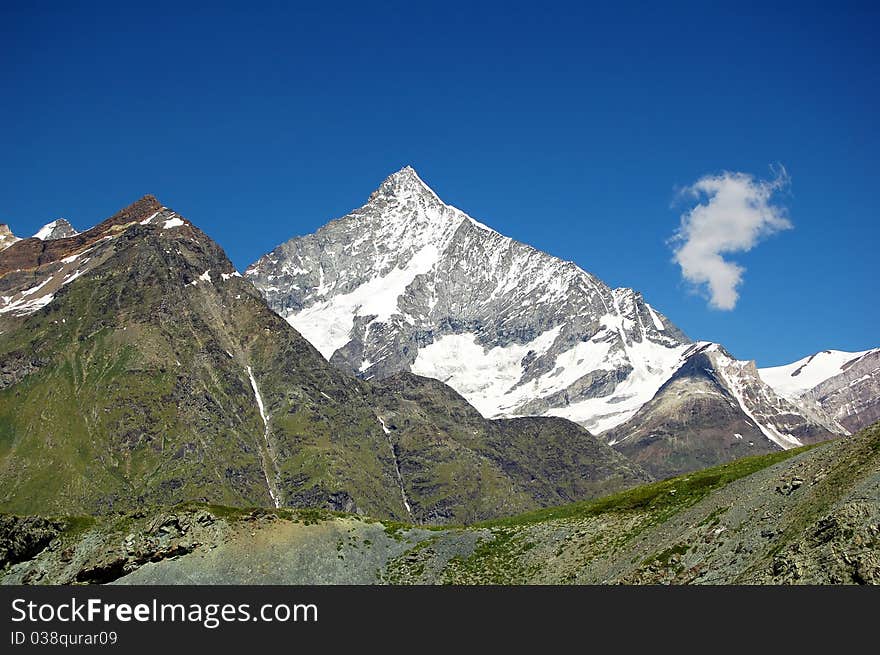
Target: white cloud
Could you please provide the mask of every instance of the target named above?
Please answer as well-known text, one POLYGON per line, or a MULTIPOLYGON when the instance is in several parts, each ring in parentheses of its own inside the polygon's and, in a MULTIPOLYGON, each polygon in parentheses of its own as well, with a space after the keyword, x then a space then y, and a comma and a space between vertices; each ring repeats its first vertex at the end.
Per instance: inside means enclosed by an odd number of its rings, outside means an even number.
POLYGON ((775 193, 788 186, 789 179, 785 169, 781 168, 773 180, 757 180, 749 174, 733 172, 705 176, 680 192, 684 196, 695 199, 698 204, 681 216, 681 224, 672 239, 674 246, 674 260, 680 265, 683 277, 699 287, 706 286, 709 293, 709 302, 712 307, 723 310, 733 310, 739 298, 738 290, 745 268, 724 258, 725 254, 749 251, 766 236, 792 227, 784 207, 771 203, 775 193))

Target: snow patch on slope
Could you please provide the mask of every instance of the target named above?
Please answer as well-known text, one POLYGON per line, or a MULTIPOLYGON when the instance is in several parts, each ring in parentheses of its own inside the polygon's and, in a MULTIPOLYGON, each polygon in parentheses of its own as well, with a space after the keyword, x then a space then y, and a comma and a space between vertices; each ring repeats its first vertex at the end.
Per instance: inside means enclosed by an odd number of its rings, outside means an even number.
MULTIPOLYGON (((543 333, 530 342, 486 349, 476 342, 477 335, 470 333, 443 336, 431 344, 420 349, 411 369, 413 373, 441 380, 463 395, 483 416, 492 417, 516 415, 516 408, 529 401, 545 397, 567 388, 587 372, 615 369, 625 358, 623 351, 613 348, 617 341, 602 338, 579 343, 559 355, 552 370, 525 384, 518 385, 524 373, 522 361, 530 351, 539 356, 549 351, 563 327, 557 326, 543 333)), ((627 420, 652 397, 673 372, 682 364, 682 355, 691 346, 667 347, 647 341, 630 343, 625 350, 634 369, 609 396, 582 400, 562 407, 551 408, 545 415, 560 416, 581 423, 594 432, 604 431, 627 420)), ((602 319, 607 324, 617 327, 625 318, 609 315, 602 319)))
POLYGON ((665 327, 662 321, 650 305, 646 303, 645 305, 648 310, 655 328, 659 331, 664 331, 665 327))
POLYGON ((412 509, 406 494, 397 454, 390 436, 391 432, 387 427, 383 419, 377 416, 379 422, 389 444, 391 451, 393 462, 394 460, 396 474, 402 498, 403 503, 408 513, 412 516, 412 509))
POLYGON ((141 225, 145 225, 151 223, 154 218, 162 211, 168 209, 164 206, 145 219, 141 221, 140 222, 141 225))
POLYGON ((29 300, 22 298, 17 301, 9 303, 0 308, 0 314, 5 313, 11 313, 17 316, 23 316, 34 312, 49 304, 53 299, 53 294, 48 294, 37 298, 29 300))
MULTIPOLYGON (((625 344, 625 352, 633 369, 625 379, 618 384, 609 396, 585 399, 563 407, 552 408, 546 414, 567 418, 581 424, 594 433, 601 433, 627 421, 646 403, 651 400, 660 388, 684 362, 683 354, 693 346, 687 344, 675 347, 666 347, 647 340, 625 344)), ((621 329, 626 318, 620 316, 606 315, 602 320, 610 327, 621 329)))
POLYGON ((338 295, 310 306, 299 313, 287 317, 287 321, 318 349, 325 358, 329 359, 336 350, 348 343, 355 317, 374 316, 373 322, 385 322, 398 312, 398 299, 418 275, 426 273, 436 264, 439 254, 437 246, 429 245, 415 254, 404 268, 395 268, 383 277, 374 278, 349 293, 338 295))
POLYGON ((527 344, 511 344, 505 347, 495 347, 488 350, 476 342, 477 335, 470 333, 455 334, 442 336, 433 343, 420 349, 411 369, 413 373, 441 380, 463 395, 483 416, 494 417, 512 409, 523 402, 524 398, 531 398, 531 383, 527 389, 512 390, 523 375, 522 360, 530 350, 539 355, 547 351, 558 335, 562 326, 558 326, 545 332, 527 344))
POLYGON ((247 368, 249 378, 258 408, 260 416, 261 416, 264 426, 268 426, 269 416, 265 410, 264 404, 251 368, 249 365, 247 368))
MULTIPOLYGON (((628 361, 633 370, 618 384, 609 396, 585 399, 563 407, 556 407, 549 410, 546 414, 564 417, 580 423, 595 433, 601 433, 630 419, 645 403, 649 401, 676 370, 682 365, 684 353, 690 349, 692 345, 684 344, 672 347, 658 344, 646 338, 644 326, 641 326, 642 341, 630 340, 626 334, 634 329, 635 323, 621 312, 618 295, 614 293, 614 313, 608 313, 599 319, 609 339, 616 332, 623 350, 617 350, 615 354, 620 361, 628 361)), ((611 360, 604 366, 595 366, 595 370, 613 370, 615 361, 611 360)))
POLYGON ((52 277, 47 278, 47 279, 33 287, 23 291, 21 293, 22 296, 26 296, 33 295, 51 281, 52 277))
MULTIPOLYGON (((271 455, 271 445, 269 441, 269 416, 265 409, 262 397, 251 367, 246 368, 261 418, 264 425, 264 436, 267 458, 274 462, 271 455)), ((269 494, 276 508, 280 508, 282 503, 280 493, 271 482, 269 473, 265 460, 263 463, 263 470, 266 481, 269 494)))

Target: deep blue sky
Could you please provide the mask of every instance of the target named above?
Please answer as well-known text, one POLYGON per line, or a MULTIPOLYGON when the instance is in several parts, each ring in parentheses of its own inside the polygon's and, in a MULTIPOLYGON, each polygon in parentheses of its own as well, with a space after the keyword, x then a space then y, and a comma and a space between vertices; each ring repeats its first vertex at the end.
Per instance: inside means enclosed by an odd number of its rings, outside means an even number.
POLYGON ((282 3, 214 10, 151 2, 139 8, 93 3, 86 9, 2 5, 0 13, 0 216, 20 236, 61 215, 83 230, 148 192, 192 220, 222 244, 240 270, 286 238, 308 232, 362 204, 386 175, 410 163, 443 199, 506 234, 581 265, 613 286, 633 286, 693 337, 723 342, 736 356, 775 366, 825 348, 853 350, 879 346, 876 189, 879 177, 877 10, 865 5, 809 7, 805 2, 772 8, 740 3, 646 4, 620 8, 504 3, 338 3, 294 9, 282 3), (713 310, 684 284, 667 243, 685 207, 673 206, 676 190, 709 173, 731 170, 767 177, 778 162, 791 174, 791 189, 783 198, 795 227, 734 258, 747 268, 740 304, 731 312, 713 310))

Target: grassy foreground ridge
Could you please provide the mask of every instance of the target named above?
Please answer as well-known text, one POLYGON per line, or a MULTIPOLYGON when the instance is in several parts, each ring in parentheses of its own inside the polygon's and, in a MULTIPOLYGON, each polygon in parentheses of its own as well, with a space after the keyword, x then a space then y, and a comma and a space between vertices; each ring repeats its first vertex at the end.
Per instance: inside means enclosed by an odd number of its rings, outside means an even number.
POLYGON ((5 517, 0 544, 6 558, 0 583, 106 583, 406 584, 807 583, 880 583, 880 428, 874 426, 853 437, 788 451, 753 457, 599 498, 467 526, 418 526, 326 510, 238 508, 193 504, 159 507, 98 518, 60 519, 5 517), (28 546, 9 542, 10 535, 35 535, 28 546))

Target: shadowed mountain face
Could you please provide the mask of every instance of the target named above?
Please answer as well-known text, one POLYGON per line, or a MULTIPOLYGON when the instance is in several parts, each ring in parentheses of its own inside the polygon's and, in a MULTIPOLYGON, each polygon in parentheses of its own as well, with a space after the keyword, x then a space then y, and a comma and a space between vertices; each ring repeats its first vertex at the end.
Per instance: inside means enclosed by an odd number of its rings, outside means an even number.
POLYGON ((576 498, 592 497, 649 480, 642 470, 575 423, 560 418, 540 417, 486 420, 456 392, 439 381, 402 372, 373 386, 374 403, 386 429, 404 479, 408 480, 407 493, 414 512, 425 522, 472 522, 493 512, 492 507, 503 507, 503 514, 513 514, 536 501, 543 506, 562 504, 576 498), (470 507, 473 514, 462 514, 456 507, 470 507), (424 476, 425 471, 442 471, 442 475, 424 476))
POLYGON ((237 273, 219 246, 185 219, 148 196, 91 229, 66 238, 17 240, 0 254, 0 509, 17 512, 93 513, 193 500, 234 505, 322 507, 406 520, 469 521, 580 497, 639 482, 645 475, 575 425, 556 421, 495 430, 459 397, 446 389, 443 404, 419 409, 397 393, 393 380, 376 389, 329 365, 313 347, 267 306, 259 293, 237 273), (523 444, 531 434, 541 434, 570 450, 526 458, 523 444), (457 415, 472 415, 477 435, 458 429, 437 436, 428 425, 443 425, 457 415), (424 447, 424 438, 441 443, 435 450, 424 447), (396 422, 393 428, 383 426, 384 416, 396 422))

